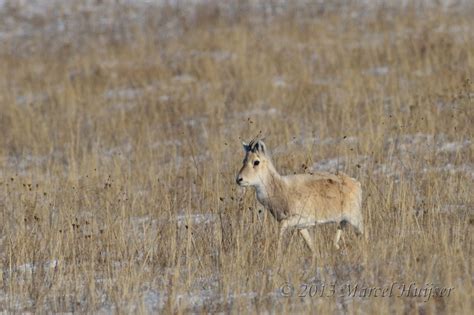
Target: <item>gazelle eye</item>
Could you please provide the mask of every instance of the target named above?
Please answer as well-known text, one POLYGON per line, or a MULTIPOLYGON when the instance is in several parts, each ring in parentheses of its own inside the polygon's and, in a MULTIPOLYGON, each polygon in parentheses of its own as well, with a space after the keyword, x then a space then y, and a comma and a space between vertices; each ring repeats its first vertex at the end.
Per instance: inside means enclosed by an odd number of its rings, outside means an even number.
POLYGON ((260 162, 261 161, 257 160, 255 161, 254 161, 253 165, 256 166, 258 166, 260 162))

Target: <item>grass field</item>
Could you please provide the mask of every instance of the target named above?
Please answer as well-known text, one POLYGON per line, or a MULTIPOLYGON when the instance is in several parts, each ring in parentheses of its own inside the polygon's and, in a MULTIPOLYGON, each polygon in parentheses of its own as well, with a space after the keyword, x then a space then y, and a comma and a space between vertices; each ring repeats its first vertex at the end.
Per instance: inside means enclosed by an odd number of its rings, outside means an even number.
POLYGON ((4 312, 173 313, 200 312, 269 313, 468 314, 473 311, 474 143, 474 6, 468 4, 449 6, 425 5, 389 6, 350 4, 288 5, 270 4, 253 7, 252 2, 207 3, 190 6, 166 6, 115 4, 99 1, 95 6, 28 14, 11 3, 0 11, 0 212, 0 310, 4 312), (239 188, 234 181, 243 159, 242 140, 248 141, 262 131, 279 172, 286 174, 319 170, 343 171, 361 181, 364 193, 363 210, 366 229, 365 238, 357 238, 350 228, 344 236, 342 248, 336 252, 331 243, 336 227, 328 224, 312 230, 318 253, 313 259, 296 231, 287 233, 282 257, 277 257, 278 224, 257 202, 253 190, 239 188))

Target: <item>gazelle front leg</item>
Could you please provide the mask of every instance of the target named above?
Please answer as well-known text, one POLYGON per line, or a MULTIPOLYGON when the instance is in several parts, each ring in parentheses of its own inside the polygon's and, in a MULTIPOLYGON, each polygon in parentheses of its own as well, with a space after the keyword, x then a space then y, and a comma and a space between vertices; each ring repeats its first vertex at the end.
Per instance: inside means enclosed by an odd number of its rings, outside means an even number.
POLYGON ((283 237, 285 233, 289 226, 289 221, 287 220, 282 220, 280 228, 279 237, 278 239, 277 252, 279 256, 281 252, 281 245, 283 237))
MULTIPOLYGON (((284 234, 289 227, 296 227, 299 225, 306 225, 304 224, 308 222, 308 220, 300 216, 293 216, 288 218, 281 221, 281 224, 278 245, 278 252, 280 252, 282 239, 284 234)), ((307 229, 302 228, 304 229, 300 229, 300 234, 301 234, 310 248, 314 253, 314 246, 311 238, 307 229)))
POLYGON ((299 232, 304 239, 307 245, 310 249, 313 254, 315 253, 315 250, 313 241, 310 235, 308 230, 306 229, 300 229, 299 232))

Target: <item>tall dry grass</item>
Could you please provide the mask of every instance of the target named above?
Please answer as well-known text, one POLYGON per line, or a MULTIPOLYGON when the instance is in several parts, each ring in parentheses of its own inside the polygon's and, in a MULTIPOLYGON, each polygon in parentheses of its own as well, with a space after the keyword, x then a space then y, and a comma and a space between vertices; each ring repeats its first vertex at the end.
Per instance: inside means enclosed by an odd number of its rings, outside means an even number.
POLYGON ((223 7, 213 3, 192 7, 149 7, 141 11, 122 4, 107 11, 102 3, 97 11, 79 10, 65 18, 53 11, 46 17, 25 17, 13 7, 3 14, 5 31, 17 23, 28 26, 29 34, 3 38, 0 48, 0 211, 3 223, 0 227, 0 310, 7 312, 157 312, 182 313, 192 311, 259 312, 418 313, 471 314, 473 307, 472 248, 474 159, 473 155, 474 87, 474 9, 470 6, 365 7, 360 5, 281 7, 274 4, 261 11, 246 3, 223 7), (361 181, 364 191, 365 240, 346 232, 343 249, 336 252, 330 244, 336 226, 319 226, 312 231, 319 254, 312 260, 302 240, 293 232, 287 235, 283 257, 276 257, 277 222, 258 205, 251 190, 241 190, 233 182, 244 155, 239 143, 263 131, 277 167, 283 173, 340 169, 361 181), (449 297, 418 298, 414 297, 350 297, 342 291, 348 285, 363 287, 385 287, 393 283, 454 288, 449 297), (283 297, 280 288, 288 282, 299 291, 304 284, 337 288, 334 297, 283 297), (54 29, 54 21, 67 21, 63 30, 54 29), (100 23, 99 16, 106 14, 106 22, 100 23))

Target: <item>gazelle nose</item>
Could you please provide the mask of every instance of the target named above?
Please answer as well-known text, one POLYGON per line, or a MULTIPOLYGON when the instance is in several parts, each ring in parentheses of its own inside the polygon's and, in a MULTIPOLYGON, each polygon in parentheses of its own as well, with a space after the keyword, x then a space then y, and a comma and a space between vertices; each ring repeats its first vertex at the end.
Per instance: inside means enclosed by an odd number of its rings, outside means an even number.
POLYGON ((236 181, 238 185, 239 184, 241 184, 239 183, 243 181, 243 178, 241 177, 237 177, 236 181))

